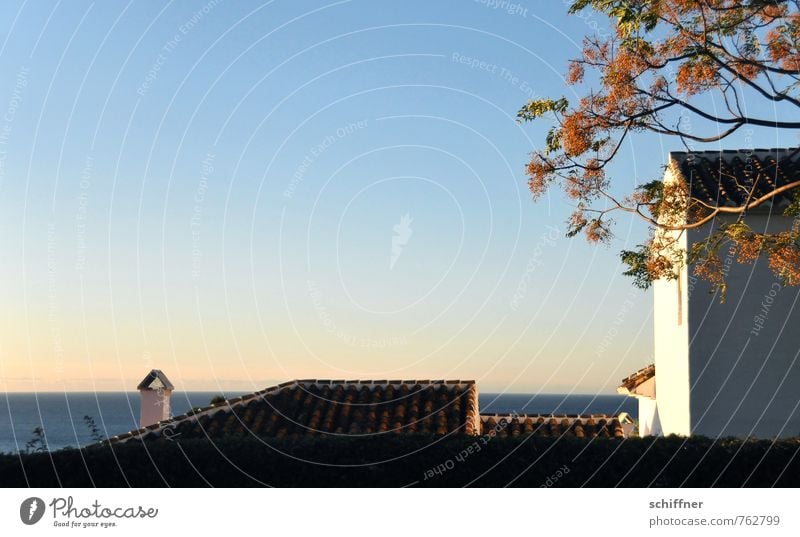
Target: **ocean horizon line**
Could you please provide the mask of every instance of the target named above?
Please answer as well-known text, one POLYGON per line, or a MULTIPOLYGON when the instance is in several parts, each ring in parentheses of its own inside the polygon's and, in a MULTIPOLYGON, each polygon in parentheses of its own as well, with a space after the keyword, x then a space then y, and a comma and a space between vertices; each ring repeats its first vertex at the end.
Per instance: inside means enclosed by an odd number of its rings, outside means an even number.
MULTIPOLYGON (((480 395, 506 395, 510 396, 537 395, 560 396, 583 396, 581 397, 600 395, 620 395, 614 391, 592 392, 525 391, 484 391, 480 395)), ((121 394, 123 393, 136 394, 140 393, 136 390, 43 390, 39 391, 35 390, 24 391, 18 390, 11 390, 7 391, 0 391, 0 394, 8 395, 15 394, 39 394, 43 395, 50 394, 121 394)), ((219 389, 215 390, 203 389, 194 389, 190 390, 173 390, 173 393, 191 393, 195 394, 229 392, 241 392, 240 390, 233 390, 219 389)), ((253 393, 251 392, 243 392, 241 393, 253 393)))

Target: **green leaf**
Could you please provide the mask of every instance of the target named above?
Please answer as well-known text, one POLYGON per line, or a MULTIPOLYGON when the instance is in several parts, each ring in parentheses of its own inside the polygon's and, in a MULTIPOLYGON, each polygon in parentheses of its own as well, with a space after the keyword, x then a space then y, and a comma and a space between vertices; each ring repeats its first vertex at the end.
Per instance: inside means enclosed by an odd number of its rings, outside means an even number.
POLYGON ((736 241, 748 234, 751 233, 751 228, 743 221, 739 221, 722 226, 721 229, 726 234, 732 239, 736 241))
POLYGON ((558 99, 543 99, 531 100, 518 111, 517 115, 518 121, 531 121, 551 112, 563 114, 567 109, 569 104, 566 98, 562 97, 558 99))
POLYGON ((593 0, 575 0, 572 4, 568 10, 568 14, 574 14, 582 10, 588 6, 593 0))
POLYGON ((793 191, 793 197, 792 202, 788 205, 784 211, 784 215, 791 217, 796 217, 800 216, 800 188, 794 188, 793 191))
POLYGON ((647 269, 646 265, 649 258, 649 248, 645 245, 638 245, 636 250, 623 250, 620 254, 620 260, 630 268, 622 274, 633 278, 633 285, 641 289, 645 290, 651 287, 653 283, 652 277, 647 269))
POLYGON ((548 131, 546 138, 546 153, 550 154, 551 153, 558 151, 562 148, 561 139, 561 129, 553 127, 548 131))

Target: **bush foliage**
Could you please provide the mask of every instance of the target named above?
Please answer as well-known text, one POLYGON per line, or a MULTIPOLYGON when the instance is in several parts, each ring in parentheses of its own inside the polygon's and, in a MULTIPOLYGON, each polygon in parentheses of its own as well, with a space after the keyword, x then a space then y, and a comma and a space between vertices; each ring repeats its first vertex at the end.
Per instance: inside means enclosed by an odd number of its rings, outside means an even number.
POLYGON ((562 487, 735 487, 800 486, 800 438, 780 441, 694 438, 594 439, 523 437, 514 438, 438 437, 405 435, 395 437, 263 439, 247 437, 218 440, 161 440, 63 450, 55 452, 0 456, 0 482, 1 486, 68 487, 207 487, 274 486, 285 487, 396 487, 400 486, 443 487, 479 486, 562 487))

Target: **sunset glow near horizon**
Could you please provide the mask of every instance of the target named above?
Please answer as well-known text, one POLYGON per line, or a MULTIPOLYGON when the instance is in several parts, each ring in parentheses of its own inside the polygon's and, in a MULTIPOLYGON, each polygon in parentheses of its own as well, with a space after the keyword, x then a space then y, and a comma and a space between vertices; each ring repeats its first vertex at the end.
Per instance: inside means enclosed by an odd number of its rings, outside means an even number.
MULTIPOLYGON (((561 77, 587 32, 610 32, 605 19, 567 15, 564 1, 506 10, 491 2, 237 2, 108 4, 77 1, 44 8, 13 0, 0 24, 0 166, 3 304, 0 326, 0 391, 84 391, 131 390, 151 368, 163 369, 179 390, 252 391, 295 378, 358 379, 475 379, 483 392, 613 393, 620 378, 652 362, 652 297, 623 276, 618 251, 639 244, 647 234, 643 222, 619 218, 611 247, 596 247, 564 236, 571 203, 557 194, 533 204, 526 185, 525 166, 529 151, 543 143, 549 124, 517 124, 516 111, 530 98, 576 94, 561 77)), ((621 193, 661 175, 669 150, 681 150, 676 141, 641 135, 627 146, 612 171, 621 193)), ((753 134, 742 132, 725 143, 769 148, 797 140, 753 140, 753 134)))

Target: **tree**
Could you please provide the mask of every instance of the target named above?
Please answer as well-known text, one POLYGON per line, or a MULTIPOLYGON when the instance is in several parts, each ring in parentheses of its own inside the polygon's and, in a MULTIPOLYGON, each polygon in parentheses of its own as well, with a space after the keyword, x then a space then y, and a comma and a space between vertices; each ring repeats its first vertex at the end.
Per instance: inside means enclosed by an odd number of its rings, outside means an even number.
POLYGON ((43 427, 38 426, 33 429, 32 437, 26 444, 25 449, 25 453, 45 452, 49 451, 46 437, 43 427))
POLYGON ((84 415, 83 420, 89 432, 91 439, 96 443, 103 442, 104 438, 99 427, 97 425, 93 417, 89 415, 84 415))
POLYGON ((768 257, 770 267, 788 285, 800 285, 800 225, 781 233, 761 233, 748 227, 745 215, 776 196, 791 193, 792 202, 783 212, 788 216, 800 216, 800 175, 763 195, 755 195, 759 177, 755 178, 745 202, 736 208, 696 199, 678 185, 669 186, 658 180, 646 182, 623 198, 610 194, 611 180, 606 171, 628 137, 647 131, 676 138, 690 152, 695 144, 719 142, 745 126, 754 129, 800 129, 800 0, 574 0, 569 10, 571 14, 590 8, 610 19, 615 32, 607 36, 592 35, 585 38, 580 56, 569 63, 566 81, 571 86, 589 87, 574 105, 565 98, 530 100, 517 114, 521 122, 552 116, 556 121, 547 134, 543 150, 534 151, 527 166, 529 188, 535 201, 553 187, 559 187, 576 205, 568 223, 568 237, 583 233, 590 242, 609 242, 614 213, 631 213, 643 219, 650 228, 650 238, 636 249, 620 253, 636 286, 647 288, 657 278, 674 279, 686 262, 694 265, 694 273, 724 289, 724 277, 719 252, 732 243, 736 248, 738 262, 751 263, 762 254, 768 257), (676 251, 674 240, 664 239, 708 224, 721 214, 735 214, 734 220, 715 227, 708 240, 688 252, 676 251), (771 104, 776 110, 774 117, 756 117, 744 100, 758 99, 771 104), (718 101, 708 106, 709 96, 718 101))

